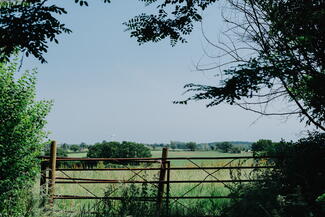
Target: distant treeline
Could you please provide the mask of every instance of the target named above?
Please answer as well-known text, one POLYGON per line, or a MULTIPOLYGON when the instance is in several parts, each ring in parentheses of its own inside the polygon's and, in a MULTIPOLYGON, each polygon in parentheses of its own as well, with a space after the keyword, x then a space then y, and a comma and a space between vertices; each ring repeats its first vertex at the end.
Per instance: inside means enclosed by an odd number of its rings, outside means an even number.
MULTIPOLYGON (((192 142, 186 142, 172 141, 168 144, 164 143, 157 144, 147 144, 123 141, 124 142, 108 141, 103 141, 99 143, 91 144, 87 144, 83 142, 79 144, 71 144, 63 143, 58 145, 57 151, 57 155, 61 157, 67 157, 69 153, 87 153, 87 157, 96 157, 92 154, 96 148, 97 157, 104 157, 101 155, 107 155, 107 157, 138 157, 142 156, 142 153, 149 153, 148 150, 160 150, 164 147, 168 147, 172 151, 182 150, 193 151, 217 151, 225 153, 239 153, 243 151, 246 152, 256 152, 267 149, 272 146, 278 144, 278 143, 271 140, 261 139, 255 142, 236 141, 224 142, 198 143, 192 142), (105 146, 106 148, 99 151, 99 147, 101 148, 105 146), (105 153, 99 153, 102 152, 110 152, 109 156, 105 153)), ((49 156, 49 144, 45 147, 44 154, 49 156)), ((146 155, 142 157, 147 157, 149 154, 144 154, 146 155)))
MULTIPOLYGON (((67 157, 71 151, 77 151, 72 153, 77 153, 82 151, 87 153, 87 158, 138 158, 151 157, 151 151, 149 147, 145 145, 140 143, 130 142, 125 141, 121 142, 112 141, 108 142, 104 140, 103 142, 97 143, 93 145, 88 145, 82 142, 80 145, 72 144, 74 145, 69 145, 65 143, 58 145, 57 150, 57 157, 67 157)), ((92 167, 97 166, 98 162, 97 161, 91 162, 93 161, 82 162, 78 161, 68 162, 62 161, 64 162, 57 162, 58 167, 92 167)), ((49 155, 50 154, 49 150, 49 146, 46 146, 45 155, 49 155)), ((121 162, 117 161, 116 162, 104 163, 105 164, 121 164, 121 162)))
MULTIPOLYGON (((68 157, 68 153, 87 153, 86 157, 95 158, 118 158, 151 157, 151 150, 160 150, 164 147, 168 147, 172 151, 184 150, 189 151, 215 151, 225 153, 238 153, 250 151, 255 153, 271 149, 276 144, 270 140, 261 139, 254 143, 246 142, 220 142, 206 143, 182 142, 172 141, 168 144, 145 144, 125 141, 121 142, 111 141, 104 141, 90 145, 85 143, 75 144, 71 144, 63 143, 58 145, 57 152, 57 156, 62 157, 68 157)), ((73 166, 90 167, 96 166, 98 162, 89 162, 85 163, 77 162, 65 162, 63 163, 58 163, 58 166, 73 167, 73 166)), ((44 155, 49 155, 49 146, 45 146, 44 155)))
POLYGON ((251 149, 252 142, 240 141, 218 142, 204 143, 186 142, 176 141, 172 141, 168 144, 161 143, 159 144, 149 144, 150 147, 154 150, 158 150, 164 147, 168 147, 172 150, 188 150, 193 151, 197 150, 206 151, 213 151, 230 152, 237 153, 241 151, 250 151, 251 149))
MULTIPOLYGON (((242 151, 250 151, 253 143, 245 141, 230 141, 220 142, 202 143, 188 142, 176 141, 172 141, 169 143, 142 144, 152 150, 159 150, 163 148, 163 147, 167 147, 171 150, 185 150, 194 151, 198 150, 203 151, 215 151, 228 152, 232 152, 236 153, 242 151)), ((91 144, 87 144, 83 142, 79 144, 70 144, 64 143, 58 144, 58 153, 62 156, 67 156, 69 152, 77 153, 80 152, 84 153, 88 152, 89 148, 99 143, 91 144)), ((49 146, 46 146, 44 155, 49 155, 49 146)), ((101 143, 108 143, 105 140, 101 143)))
MULTIPOLYGON (((67 156, 69 152, 77 153, 80 152, 85 153, 83 152, 88 152, 89 147, 93 146, 91 145, 83 142, 79 144, 68 144, 66 143, 58 144, 57 152, 58 156, 67 156)), ((49 144, 45 146, 44 154, 47 155, 49 155, 50 145, 51 144, 49 144)))

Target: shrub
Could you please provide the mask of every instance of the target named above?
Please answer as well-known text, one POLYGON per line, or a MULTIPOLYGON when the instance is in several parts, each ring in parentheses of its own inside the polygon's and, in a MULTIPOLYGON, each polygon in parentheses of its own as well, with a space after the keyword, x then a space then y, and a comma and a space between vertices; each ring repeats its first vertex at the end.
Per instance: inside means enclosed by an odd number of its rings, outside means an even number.
POLYGON ((28 202, 26 199, 37 175, 39 171, 39 161, 36 157, 40 155, 46 133, 43 129, 46 123, 45 118, 49 111, 52 103, 48 101, 35 101, 36 71, 26 71, 17 81, 14 77, 17 67, 17 62, 13 63, 0 63, 0 212, 2 217, 8 216, 12 217, 19 216, 28 216, 28 202))
POLYGON ((324 207, 322 200, 325 190, 325 171, 324 167, 325 163, 325 134, 313 133, 308 138, 302 139, 295 143, 283 141, 268 147, 267 155, 280 156, 284 157, 275 159, 270 162, 275 165, 275 169, 263 172, 259 171, 256 173, 256 177, 265 181, 243 185, 239 185, 232 190, 231 195, 242 198, 233 201, 231 205, 225 210, 222 216, 229 217, 239 217, 243 216, 258 217, 262 216, 287 217, 305 217, 309 216, 318 217, 325 216, 324 207))

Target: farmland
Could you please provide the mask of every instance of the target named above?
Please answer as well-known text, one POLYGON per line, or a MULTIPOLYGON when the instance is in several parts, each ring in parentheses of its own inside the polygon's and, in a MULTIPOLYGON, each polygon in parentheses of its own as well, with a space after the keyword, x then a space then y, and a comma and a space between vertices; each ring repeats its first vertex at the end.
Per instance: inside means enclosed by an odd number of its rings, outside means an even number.
MULTIPOLYGON (((61 195, 95 196, 100 197, 104 196, 105 192, 111 193, 110 196, 121 196, 126 189, 135 185, 141 188, 141 184, 106 184, 57 184, 56 189, 56 194, 61 195)), ((156 170, 150 170, 148 171, 142 171, 139 175, 135 175, 134 171, 71 171, 57 172, 58 177, 91 178, 98 179, 127 180, 133 176, 132 180, 140 181, 144 179, 147 180, 157 180, 160 172, 156 170)), ((227 195, 228 190, 222 183, 205 183, 201 184, 195 183, 174 183, 170 185, 170 196, 216 196, 227 195)), ((215 178, 222 180, 230 179, 230 175, 229 170, 222 170, 218 171, 209 169, 208 171, 200 170, 171 170, 170 175, 170 180, 180 181, 181 180, 215 180, 215 178), (213 177, 209 176, 207 172, 213 173, 213 177)), ((234 154, 226 153, 222 153, 214 151, 170 151, 167 157, 222 157, 249 156, 251 153, 234 154)), ((171 167, 185 167, 212 166, 217 167, 224 166, 230 160, 193 160, 192 162, 188 160, 175 160, 171 162, 171 167)), ((77 210, 85 206, 93 204, 95 200, 56 200, 55 205, 59 210, 77 210)), ((207 207, 221 203, 227 203, 227 199, 206 199, 202 200, 181 200, 182 204, 194 206, 198 202, 206 204, 207 207)), ((85 157, 85 153, 70 153, 68 157, 85 157)), ((154 196, 157 189, 154 184, 149 184, 148 188, 154 196)), ((161 157, 161 151, 152 151, 152 157, 161 157)), ((140 165, 136 167, 159 167, 159 164, 152 164, 150 165, 140 165)), ((104 168, 103 162, 99 162, 97 167, 104 168)), ((230 164, 234 166, 239 164, 238 160, 230 164)), ((247 164, 251 163, 247 161, 242 163, 247 164)), ((245 173, 242 176, 249 174, 245 173)))

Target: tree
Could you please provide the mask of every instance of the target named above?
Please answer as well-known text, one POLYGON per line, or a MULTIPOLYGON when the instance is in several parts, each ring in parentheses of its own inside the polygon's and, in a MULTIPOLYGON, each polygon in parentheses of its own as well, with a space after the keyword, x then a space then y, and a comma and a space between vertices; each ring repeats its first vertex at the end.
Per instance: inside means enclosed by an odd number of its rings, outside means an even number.
POLYGON ((58 42, 56 35, 63 33, 69 33, 72 31, 67 28, 56 19, 53 15, 60 14, 64 14, 68 13, 64 9, 54 5, 47 6, 44 4, 48 1, 36 0, 26 0, 28 1, 2 2, 0 4, 0 61, 7 61, 12 54, 19 50, 25 53, 27 55, 32 54, 42 62, 46 62, 42 55, 47 51, 47 40, 58 42))
MULTIPOLYGON (((0 2, 0 61, 8 59, 17 49, 25 53, 27 57, 31 53, 43 63, 47 62, 43 56, 47 52, 48 44, 48 40, 58 43, 57 35, 64 33, 70 34, 71 30, 65 27, 65 24, 61 23, 57 17, 67 13, 65 9, 54 4, 50 5, 48 0, 27 0, 9 1, 0 2)), ((217 0, 203 1, 196 0, 192 1, 186 1, 186 3, 182 0, 172 1, 166 0, 158 5, 159 15, 148 15, 142 14, 124 23, 131 32, 131 37, 137 37, 139 44, 150 41, 159 41, 166 37, 170 37, 172 46, 179 41, 186 42, 186 40, 182 35, 191 33, 193 27, 192 22, 196 22, 201 20, 200 14, 197 8, 204 9, 217 0), (168 18, 167 7, 176 4, 176 6, 172 14, 175 19, 168 18)), ((73 0, 81 6, 88 6, 88 1, 82 0, 73 0)), ((148 5, 152 3, 158 2, 158 0, 138 0, 148 5)), ((110 0, 101 0, 105 3, 110 3, 110 0)))
MULTIPOLYGON (((56 16, 68 13, 65 9, 54 4, 50 5, 48 0, 20 0, 16 1, 0 1, 0 61, 9 60, 9 58, 19 50, 27 56, 31 54, 43 63, 47 62, 43 56, 47 52, 48 44, 48 40, 52 42, 58 43, 57 35, 64 33, 70 34, 71 30, 65 27, 65 24, 61 23, 56 16)), ((75 2, 80 4, 80 6, 88 6, 88 2, 83 0, 74 0, 75 2)), ((110 2, 110 0, 103 0, 103 2, 110 2)))
POLYGON ((170 144, 172 146, 174 146, 178 149, 187 149, 186 143, 185 142, 177 141, 171 141, 170 144))
POLYGON ((123 141, 122 143, 116 142, 108 142, 104 141, 101 143, 97 143, 94 145, 90 146, 88 150, 87 157, 94 158, 136 158, 147 157, 151 157, 151 153, 149 148, 148 148, 143 144, 123 141))
POLYGON ((191 151, 195 151, 197 148, 197 144, 194 142, 190 142, 186 143, 187 150, 188 149, 191 151))
POLYGON ((177 147, 175 143, 173 142, 170 143, 170 148, 173 150, 175 150, 177 147))
POLYGON ((272 143, 273 144, 271 140, 259 139, 261 140, 259 140, 251 145, 251 148, 254 154, 255 154, 259 152, 264 152, 268 150, 272 147, 272 143))
POLYGON ((231 153, 241 153, 241 149, 238 147, 236 147, 232 146, 229 151, 231 153))
POLYGON ((83 142, 79 145, 81 149, 85 149, 89 146, 85 143, 83 142))
MULTIPOLYGON (((223 57, 225 62, 207 67, 198 66, 198 70, 208 70, 215 69, 219 71, 222 79, 220 84, 214 85, 189 84, 184 87, 194 94, 186 99, 175 103, 185 104, 193 100, 210 100, 207 106, 213 106, 225 102, 262 115, 297 115, 308 125, 312 124, 325 132, 325 72, 324 68, 325 58, 325 30, 324 26, 325 14, 325 2, 318 0, 226 0, 229 4, 224 8, 231 8, 233 14, 225 14, 224 19, 229 26, 224 38, 228 38, 229 42, 214 43, 206 37, 207 43, 218 49, 217 62, 223 57), (270 110, 270 103, 279 101, 289 103, 285 109, 270 110)), ((324 136, 316 135, 315 137, 299 141, 296 146, 288 148, 295 158, 289 158, 288 162, 276 162, 277 169, 261 175, 267 181, 247 186, 239 185, 238 197, 245 196, 244 200, 234 200, 234 204, 229 209, 229 213, 221 216, 324 216, 324 207, 317 203, 317 197, 324 197, 323 186, 324 173, 320 166, 324 158, 324 136), (305 150, 308 150, 311 164, 306 165, 305 150), (316 143, 318 151, 312 150, 316 143)), ((203 9, 216 1, 179 1, 164 1, 158 6, 160 15, 141 15, 127 24, 132 36, 137 38, 140 43, 151 41, 156 42, 170 36, 173 45, 177 41, 185 42, 182 37, 192 31, 194 22, 202 19, 191 19, 198 9, 203 9), (164 10, 160 9, 174 4, 176 9, 169 14, 164 10), (183 32, 179 31, 184 25, 175 25, 181 19, 188 27, 183 32), (176 19, 170 19, 174 14, 176 19)), ((274 144, 271 148, 278 147, 278 153, 284 153, 280 150, 285 148, 286 144, 274 144)), ((146 0, 148 3, 157 1, 146 0)), ((266 153, 273 153, 269 149, 266 153)))
MULTIPOLYGON (((186 85, 187 91, 196 93, 182 101, 175 102, 185 104, 192 100, 212 100, 207 106, 213 106, 224 102, 237 105, 242 108, 263 115, 298 115, 307 125, 312 124, 320 129, 325 130, 325 77, 324 64, 325 30, 324 26, 325 14, 325 2, 318 0, 227 0, 228 6, 236 16, 222 17, 230 26, 225 37, 229 39, 229 42, 213 43, 207 38, 207 42, 222 52, 217 56, 218 60, 223 57, 227 61, 213 67, 205 68, 197 67, 201 70, 220 69, 223 78, 219 85, 213 86, 209 85, 191 84, 186 85), (279 111, 268 111, 268 105, 272 102, 283 99, 295 107, 289 110, 283 109, 279 111)), ((184 37, 192 31, 194 22, 202 21, 198 10, 204 10, 217 1, 213 0, 207 1, 180 1, 162 1, 158 6, 159 11, 157 15, 152 14, 148 15, 144 14, 138 16, 126 23, 132 37, 136 37, 140 44, 150 41, 156 42, 170 36, 173 45, 178 41, 185 42, 184 37), (165 10, 173 5, 175 6, 171 13, 165 10)), ((157 1, 145 0, 149 4, 157 1)))
POLYGON ((63 143, 61 147, 62 147, 62 150, 63 148, 66 152, 69 148, 69 145, 67 143, 63 143))
MULTIPOLYGON (((324 6, 324 1, 318 0, 225 0, 236 15, 235 20, 230 17, 223 17, 226 23, 231 25, 228 32, 233 33, 225 36, 231 41, 217 44, 213 43, 207 38, 207 42, 223 52, 216 57, 231 60, 211 68, 220 70, 223 78, 219 85, 213 86, 209 85, 191 84, 186 85, 187 91, 196 93, 182 101, 175 102, 185 104, 192 100, 212 100, 207 106, 213 106, 224 102, 237 105, 242 108, 263 115, 298 115, 307 124, 312 124, 320 129, 325 130, 325 89, 323 85, 325 81, 324 62, 325 29, 323 20, 325 19, 324 6), (295 107, 287 106, 291 109, 280 109, 276 111, 269 111, 269 103, 284 100, 295 107), (239 47, 236 41, 240 42, 239 47)), ((0 59, 8 59, 18 48, 27 54, 32 54, 44 63, 43 53, 47 51, 47 40, 57 42, 56 35, 71 32, 53 16, 67 13, 64 9, 54 5, 46 6, 47 0, 27 0, 16 3, 1 3, 0 8, 0 59)), ((155 3, 158 9, 157 14, 141 14, 124 23, 129 31, 132 37, 136 37, 140 44, 151 41, 156 42, 169 37, 173 46, 178 42, 186 42, 186 36, 190 34, 194 27, 194 23, 202 21, 201 11, 216 3, 216 0, 203 1, 199 0, 186 1, 180 0, 171 1, 167 0, 140 0, 148 5, 155 3)), ((81 0, 76 0, 81 6, 88 5, 87 1, 81 0)))
POLYGON ((220 150, 222 152, 226 153, 230 151, 232 147, 232 144, 228 142, 221 142, 223 143, 216 144, 216 148, 220 150))
POLYGON ((17 60, 10 63, 6 63, 0 62, 0 212, 2 217, 12 217, 27 216, 29 209, 28 198, 32 195, 31 190, 34 184, 36 175, 38 175, 40 162, 37 158, 42 151, 47 133, 43 129, 46 123, 45 118, 50 110, 52 102, 48 101, 36 101, 36 71, 26 71, 19 79, 15 80, 15 74, 17 67, 17 60))
POLYGON ((72 152, 76 152, 80 151, 81 147, 78 145, 74 144, 70 146, 70 150, 74 151, 72 152))

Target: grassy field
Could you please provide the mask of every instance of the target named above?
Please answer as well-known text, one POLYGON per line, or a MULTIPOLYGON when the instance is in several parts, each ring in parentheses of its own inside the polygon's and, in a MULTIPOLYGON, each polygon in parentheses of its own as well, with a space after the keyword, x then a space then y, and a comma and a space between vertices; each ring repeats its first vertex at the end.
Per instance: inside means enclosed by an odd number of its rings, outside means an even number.
POLYGON ((76 157, 80 158, 85 157, 87 156, 87 152, 81 152, 77 153, 72 152, 68 153, 68 157, 76 157))
MULTIPOLYGON (((114 192, 109 196, 120 196, 122 191, 130 186, 132 184, 57 184, 56 189, 56 194, 61 195, 98 196, 104 196, 104 192, 114 192)), ((65 174, 57 171, 57 176, 62 177, 70 176, 71 177, 122 180, 126 180, 133 176, 136 176, 132 180, 142 180, 142 178, 149 180, 158 180, 159 171, 143 171, 139 174, 141 177, 135 175, 135 173, 128 171, 66 171, 65 174)), ((170 185, 171 196, 182 196, 186 193, 186 196, 206 196, 225 195, 228 193, 228 189, 221 183, 206 183, 202 184, 192 183, 176 183, 170 185)), ((218 171, 212 170, 205 171, 201 170, 172 170, 170 176, 170 180, 203 180, 228 179, 230 178, 230 174, 228 170, 222 170, 218 171), (214 178, 210 175, 206 172, 213 173, 214 178)), ((169 157, 209 157, 250 155, 249 153, 239 154, 228 154, 212 151, 197 151, 193 152, 189 151, 170 151, 168 154, 169 157)), ((176 161, 172 161, 171 167, 186 167, 209 166, 222 166, 228 163, 228 160, 193 160, 193 162, 186 160, 178 160, 176 161)), ((94 202, 90 200, 56 200, 56 206, 60 209, 68 209, 80 207, 94 202)), ((86 153, 73 153, 68 155, 71 157, 84 157, 86 153)), ((192 200, 182 200, 181 202, 189 206, 198 201, 192 200)), ((161 151, 152 151, 152 157, 161 157, 161 151)), ((206 204, 217 201, 215 200, 205 200, 206 204)), ((159 167, 159 164, 153 164, 148 167, 159 167)), ((155 191, 156 187, 153 185, 148 187, 151 188, 155 191)), ((221 201, 219 198, 218 203, 222 203, 226 202, 225 200, 221 201)), ((238 165, 239 161, 232 163, 232 165, 238 165)), ((252 162, 246 162, 243 164, 249 164, 252 162)), ((249 171, 247 171, 247 174, 243 173, 243 176, 247 175, 249 171)), ((140 167, 144 167, 146 165, 140 165, 140 167)), ((105 166, 102 164, 98 166, 105 166)), ((141 186, 141 184, 137 184, 136 185, 141 186)))
MULTIPOLYGON (((230 156, 242 156, 251 155, 251 153, 231 154, 233 153, 223 153, 215 151, 169 151, 168 153, 168 157, 221 157, 230 156)), ((192 163, 187 160, 176 160, 171 162, 172 167, 173 166, 194 166, 192 163)), ((197 163, 200 165, 214 165, 216 162, 216 160, 193 160, 193 162, 197 163)), ((161 157, 161 151, 152 151, 152 157, 161 157)), ((224 162, 219 160, 217 163, 224 162)))
MULTIPOLYGON (((248 156, 252 154, 250 153, 233 154, 231 153, 223 153, 215 151, 169 151, 168 153, 168 157, 215 157, 234 156, 248 156)), ((185 160, 178 160, 176 161, 172 161, 172 166, 185 166, 189 164, 189 161, 185 160)), ((87 153, 86 152, 82 152, 80 153, 70 153, 69 152, 68 157, 78 157, 83 158, 81 157, 86 157, 87 153)), ((161 149, 158 151, 151 151, 152 157, 161 157, 162 153, 161 149)), ((201 164, 209 164, 209 160, 198 160, 194 162, 197 162, 201 164)))

